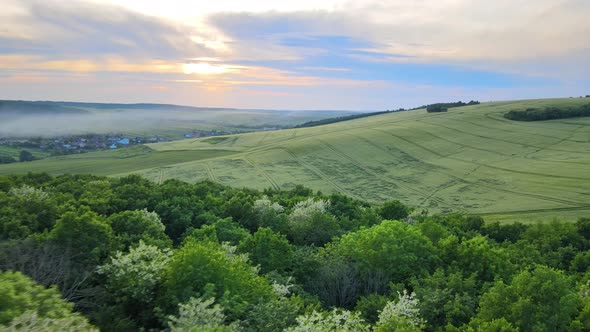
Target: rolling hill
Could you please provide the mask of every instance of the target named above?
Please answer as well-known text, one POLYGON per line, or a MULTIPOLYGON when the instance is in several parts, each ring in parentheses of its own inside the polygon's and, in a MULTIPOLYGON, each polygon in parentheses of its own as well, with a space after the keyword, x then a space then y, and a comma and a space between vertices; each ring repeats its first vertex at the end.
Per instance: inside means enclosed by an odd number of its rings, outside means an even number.
POLYGON ((424 110, 385 114, 323 126, 161 143, 125 150, 111 151, 48 159, 40 161, 0 166, 0 174, 33 171, 46 171, 53 174, 66 173, 92 173, 117 176, 136 173, 158 182, 176 178, 192 182, 207 179, 238 187, 289 189, 299 184, 325 192, 340 192, 372 202, 382 202, 392 198, 435 212, 460 211, 484 215, 489 219, 509 221, 547 219, 556 216, 569 217, 590 216, 590 117, 534 122, 516 122, 504 118, 503 114, 509 111, 534 107, 578 105, 589 99, 545 99, 522 101, 496 102, 450 109, 443 113, 428 113, 424 110))

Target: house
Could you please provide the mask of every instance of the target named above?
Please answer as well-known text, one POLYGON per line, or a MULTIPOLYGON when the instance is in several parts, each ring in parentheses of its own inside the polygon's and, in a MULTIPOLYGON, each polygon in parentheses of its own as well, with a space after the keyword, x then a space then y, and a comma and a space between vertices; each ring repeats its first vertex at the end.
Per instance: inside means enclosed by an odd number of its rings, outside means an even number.
POLYGON ((117 147, 117 145, 113 143, 110 147, 110 149, 116 149, 117 147))
POLYGON ((129 145, 130 142, 128 138, 123 138, 119 140, 118 139, 118 143, 124 145, 129 145))

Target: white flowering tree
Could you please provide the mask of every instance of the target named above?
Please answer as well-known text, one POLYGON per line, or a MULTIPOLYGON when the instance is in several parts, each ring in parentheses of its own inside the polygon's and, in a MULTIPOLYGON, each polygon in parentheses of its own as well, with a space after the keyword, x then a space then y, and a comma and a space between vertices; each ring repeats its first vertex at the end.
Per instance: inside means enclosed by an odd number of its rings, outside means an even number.
POLYGON ((136 248, 132 248, 129 253, 125 254, 121 252, 117 252, 110 262, 99 267, 97 272, 106 276, 106 288, 122 302, 133 301, 131 302, 149 303, 154 297, 154 290, 161 278, 164 270, 170 260, 171 252, 166 249, 162 250, 154 246, 147 245, 142 240, 136 248))
POLYGON ((276 202, 272 202, 266 195, 259 199, 255 201, 254 200, 253 209, 257 219, 257 227, 269 227, 275 231, 283 231, 286 226, 286 217, 284 213, 284 207, 276 202))
POLYGON ((310 198, 295 205, 288 218, 288 233, 294 244, 301 245, 312 245, 321 246, 330 241, 332 237, 340 235, 340 226, 335 217, 328 213, 330 202, 326 200, 316 200, 310 198))
POLYGON ((388 302, 380 313, 375 331, 379 332, 394 331, 419 331, 425 327, 425 321, 420 316, 419 307, 419 301, 416 297, 415 293, 408 294, 407 290, 405 290, 400 294, 398 291, 398 300, 388 302))
POLYGON ((225 325, 226 316, 223 312, 223 308, 218 304, 213 305, 216 299, 212 298, 205 300, 192 297, 187 303, 179 304, 179 312, 177 316, 168 316, 168 325, 171 332, 202 331, 228 332, 237 330, 237 325, 233 324, 229 325, 225 325))
POLYGON ((288 332, 354 332, 371 331, 370 325, 368 324, 361 318, 359 313, 355 313, 345 310, 334 309, 334 310, 328 313, 320 313, 315 311, 310 314, 301 316, 296 319, 298 325, 284 330, 288 332))

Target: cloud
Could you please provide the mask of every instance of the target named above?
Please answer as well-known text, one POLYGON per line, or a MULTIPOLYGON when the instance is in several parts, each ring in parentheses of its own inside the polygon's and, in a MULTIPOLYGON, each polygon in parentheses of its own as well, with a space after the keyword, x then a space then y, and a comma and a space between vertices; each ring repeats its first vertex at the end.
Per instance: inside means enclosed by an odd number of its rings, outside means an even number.
POLYGON ((177 59, 187 57, 208 56, 214 53, 209 49, 193 40, 199 34, 190 27, 167 20, 140 14, 114 6, 99 5, 76 1, 65 2, 52 0, 44 1, 25 0, 20 2, 20 14, 0 17, 6 19, 0 32, 1 43, 0 53, 33 53, 50 58, 74 58, 84 57, 88 58, 112 55, 131 57, 177 59))
MULTIPOLYGON (((322 52, 336 52, 369 62, 432 63, 482 69, 525 75, 537 75, 537 70, 516 70, 511 67, 533 61, 543 68, 542 64, 563 65, 570 59, 581 61, 590 54, 586 38, 590 33, 590 2, 582 0, 559 1, 501 0, 485 3, 466 0, 423 1, 351 1, 332 11, 305 11, 285 13, 224 13, 214 14, 209 17, 209 23, 234 40, 236 49, 280 47, 282 53, 290 54, 293 59, 304 58, 322 52)), ((282 58, 281 54, 277 54, 276 61, 282 58)))
POLYGON ((590 48, 586 40, 590 32, 590 2, 583 0, 499 0, 491 2, 464 0, 370 0, 330 1, 301 0, 287 6, 277 1, 193 1, 171 0, 166 2, 131 0, 4 0, 0 18, 0 85, 4 98, 33 99, 67 99, 101 101, 185 103, 200 106, 228 106, 239 107, 379 109, 452 99, 489 99, 587 94, 590 84, 590 48))

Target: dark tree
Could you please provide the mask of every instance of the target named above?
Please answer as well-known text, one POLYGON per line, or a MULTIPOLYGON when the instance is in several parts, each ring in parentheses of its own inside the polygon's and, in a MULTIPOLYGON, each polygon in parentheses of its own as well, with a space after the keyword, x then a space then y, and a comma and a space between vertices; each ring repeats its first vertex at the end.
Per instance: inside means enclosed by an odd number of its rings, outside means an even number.
POLYGON ((428 105, 427 107, 427 111, 428 113, 439 112, 445 112, 449 109, 447 107, 441 104, 435 104, 431 105, 428 105))
POLYGON ((21 151, 19 155, 19 161, 24 162, 28 161, 32 161, 35 159, 31 152, 30 152, 26 150, 21 150, 21 151))
POLYGON ((406 218, 410 213, 410 209, 398 200, 393 200, 383 204, 379 211, 379 215, 384 219, 391 220, 402 220, 406 218))

